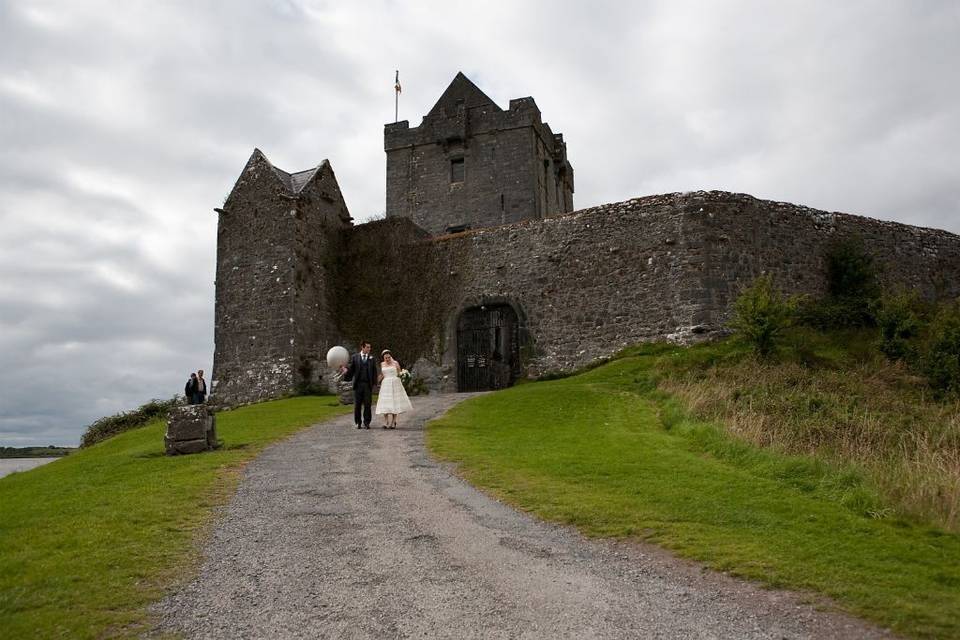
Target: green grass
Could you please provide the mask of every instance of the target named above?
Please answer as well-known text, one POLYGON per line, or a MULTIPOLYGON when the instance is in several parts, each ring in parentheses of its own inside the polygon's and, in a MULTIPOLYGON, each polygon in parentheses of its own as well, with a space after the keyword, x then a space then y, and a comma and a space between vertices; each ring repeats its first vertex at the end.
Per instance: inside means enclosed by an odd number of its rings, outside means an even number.
POLYGON ((759 361, 742 344, 726 341, 660 355, 653 367, 659 388, 681 399, 697 418, 717 421, 740 440, 794 454, 813 454, 837 464, 857 465, 878 490, 888 510, 960 533, 960 398, 942 398, 901 363, 890 362, 878 351, 876 331, 854 330, 827 333, 798 329, 787 334, 777 358, 759 361))
POLYGON ((960 535, 891 513, 867 476, 857 468, 757 447, 730 436, 720 423, 694 419, 679 402, 658 389, 658 382, 673 361, 701 358, 706 368, 736 357, 735 348, 724 346, 689 351, 663 345, 630 350, 623 358, 571 378, 521 386, 465 402, 428 427, 428 446, 437 457, 457 463, 464 477, 498 497, 548 520, 574 525, 588 536, 647 539, 718 569, 770 585, 825 594, 847 610, 911 636, 937 638, 960 637, 960 535))
POLYGON ((161 598, 167 588, 191 574, 198 560, 197 544, 210 523, 214 508, 225 503, 236 484, 241 467, 267 445, 311 424, 348 411, 332 397, 299 397, 242 408, 217 414, 217 431, 225 446, 220 450, 199 455, 168 457, 163 454, 163 423, 158 420, 36 469, 0 478, 0 635, 9 638, 94 638, 136 635, 147 621, 146 605, 161 598))

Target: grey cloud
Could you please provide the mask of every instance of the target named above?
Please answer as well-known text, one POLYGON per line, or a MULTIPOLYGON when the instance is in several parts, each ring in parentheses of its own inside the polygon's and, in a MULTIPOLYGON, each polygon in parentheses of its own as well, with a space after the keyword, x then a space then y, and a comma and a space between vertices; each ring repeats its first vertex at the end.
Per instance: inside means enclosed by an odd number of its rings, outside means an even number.
POLYGON ((799 2, 489 3, 485 12, 453 3, 411 6, 385 1, 356 5, 278 0, 274 2, 118 3, 0 3, 0 359, 0 444, 75 443, 85 422, 180 390, 188 370, 211 367, 216 215, 210 210, 223 202, 254 146, 263 149, 274 164, 294 172, 330 159, 355 219, 383 212, 385 173, 381 126, 393 118, 393 69, 401 71, 400 117, 416 126, 457 70, 462 70, 504 108, 510 98, 533 95, 553 130, 564 132, 576 173, 578 208, 653 193, 710 187, 960 232, 960 90, 950 68, 960 55, 960 6, 952 2, 799 2))

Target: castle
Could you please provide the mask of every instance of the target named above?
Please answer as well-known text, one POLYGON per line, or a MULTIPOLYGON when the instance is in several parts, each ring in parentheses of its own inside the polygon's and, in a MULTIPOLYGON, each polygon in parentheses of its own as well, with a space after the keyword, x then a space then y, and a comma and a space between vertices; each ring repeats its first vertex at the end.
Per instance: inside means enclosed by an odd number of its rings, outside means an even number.
POLYGON ((330 383, 324 353, 335 344, 353 347, 368 338, 377 350, 387 346, 431 388, 452 391, 503 388, 520 378, 577 367, 637 342, 667 339, 685 342, 721 333, 739 288, 768 271, 786 292, 818 294, 825 290, 824 248, 837 237, 858 236, 881 263, 884 282, 913 288, 927 296, 960 296, 960 238, 952 233, 716 191, 651 196, 573 211, 574 180, 563 136, 552 132, 531 97, 512 100, 505 112, 462 74, 458 74, 417 128, 405 121, 384 125, 387 170, 386 219, 354 226, 330 163, 292 174, 275 167, 255 149, 219 213, 216 281, 214 395, 221 403, 234 404, 282 396, 303 387, 330 383))

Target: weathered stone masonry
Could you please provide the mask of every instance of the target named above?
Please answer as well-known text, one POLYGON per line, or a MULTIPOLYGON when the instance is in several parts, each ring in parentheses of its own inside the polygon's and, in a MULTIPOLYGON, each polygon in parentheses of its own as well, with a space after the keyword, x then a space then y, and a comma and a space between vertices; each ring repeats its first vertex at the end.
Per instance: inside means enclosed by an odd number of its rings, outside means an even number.
MULTIPOLYGON (((399 251, 404 257, 431 251, 447 271, 435 274, 446 286, 448 304, 438 316, 445 318, 443 328, 407 326, 402 333, 434 334, 421 351, 402 353, 411 362, 424 355, 443 367, 446 390, 455 390, 455 325, 460 312, 469 307, 507 302, 523 315, 526 342, 524 367, 528 375, 573 368, 611 354, 628 344, 667 338, 688 341, 722 332, 733 296, 758 275, 769 271, 787 292, 818 294, 825 288, 824 251, 836 237, 857 236, 865 240, 882 265, 884 281, 918 289, 926 295, 960 296, 960 237, 946 232, 822 211, 725 192, 700 192, 652 196, 583 210, 566 216, 492 228, 408 244, 399 251)), ((404 340, 396 331, 374 319, 365 329, 381 345, 404 340)), ((404 282, 403 296, 412 300, 422 299, 414 280, 404 282)), ((360 312, 346 296, 338 313, 349 316, 360 312)), ((362 224, 352 231, 354 237, 367 232, 362 224)), ((374 236, 383 232, 372 225, 369 231, 374 236)))
POLYGON ((242 403, 283 395, 306 383, 325 382, 325 350, 338 343, 354 349, 360 339, 371 339, 376 349, 390 347, 405 365, 414 364, 435 389, 457 390, 458 361, 469 362, 458 348, 458 323, 486 309, 510 309, 509 332, 518 348, 512 375, 532 376, 577 367, 636 342, 665 339, 688 341, 722 333, 735 294, 761 273, 771 273, 786 292, 820 294, 825 288, 824 252, 836 238, 859 236, 881 264, 884 283, 912 288, 929 297, 960 297, 960 238, 954 234, 717 191, 652 196, 571 212, 573 183, 564 142, 541 123, 532 99, 512 100, 510 111, 503 111, 459 74, 418 129, 388 124, 384 135, 388 158, 387 219, 354 227, 329 162, 293 175, 276 168, 256 150, 219 213, 214 372, 214 398, 225 403, 242 403), (464 157, 463 183, 451 182, 451 158, 464 157), (451 227, 471 230, 444 234, 451 227))
POLYGON ((328 345, 340 339, 328 297, 327 256, 336 253, 342 229, 350 225, 350 218, 329 162, 325 161, 312 170, 289 174, 273 166, 259 150, 255 150, 219 213, 215 321, 214 388, 217 395, 228 401, 248 402, 283 395, 302 383, 315 381, 320 375, 319 363, 328 345))
POLYGON ((555 134, 544 121, 532 97, 511 100, 505 112, 461 73, 453 81, 418 127, 410 129, 407 121, 386 125, 384 136, 387 161, 386 217, 408 217, 429 233, 437 235, 450 231, 494 226, 529 219, 538 219, 573 210, 573 170, 568 160, 562 134, 555 134))

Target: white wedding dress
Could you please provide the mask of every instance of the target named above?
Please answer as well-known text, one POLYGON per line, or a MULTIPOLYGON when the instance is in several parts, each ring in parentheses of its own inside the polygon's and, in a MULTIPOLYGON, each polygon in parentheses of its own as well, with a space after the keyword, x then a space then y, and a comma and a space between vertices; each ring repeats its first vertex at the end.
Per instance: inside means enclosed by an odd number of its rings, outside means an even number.
POLYGON ((383 376, 375 412, 377 415, 386 414, 397 414, 412 410, 412 406, 401 381, 396 366, 383 366, 381 371, 383 376))

